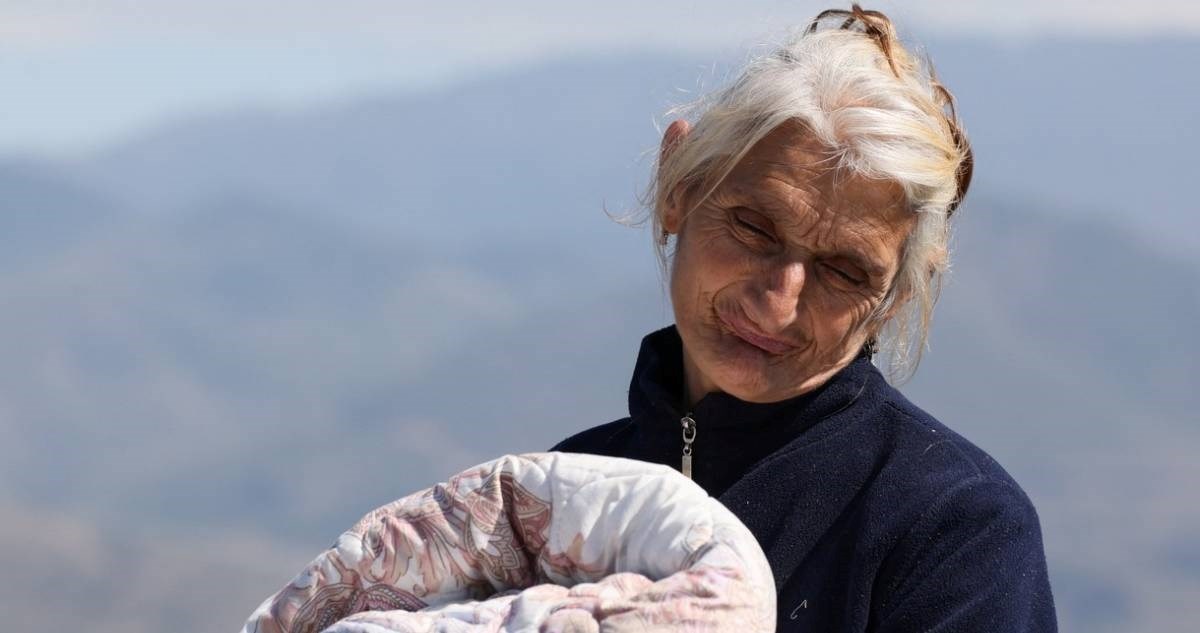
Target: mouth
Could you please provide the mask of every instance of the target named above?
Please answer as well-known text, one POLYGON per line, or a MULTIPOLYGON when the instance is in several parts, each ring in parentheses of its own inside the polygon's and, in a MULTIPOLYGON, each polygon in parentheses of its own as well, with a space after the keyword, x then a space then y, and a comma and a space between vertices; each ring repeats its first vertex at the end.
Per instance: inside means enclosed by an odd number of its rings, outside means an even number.
POLYGON ((735 313, 722 313, 719 309, 716 314, 723 324, 733 335, 747 343, 765 352, 776 355, 780 355, 796 349, 798 346, 769 337, 756 331, 746 320, 735 313))

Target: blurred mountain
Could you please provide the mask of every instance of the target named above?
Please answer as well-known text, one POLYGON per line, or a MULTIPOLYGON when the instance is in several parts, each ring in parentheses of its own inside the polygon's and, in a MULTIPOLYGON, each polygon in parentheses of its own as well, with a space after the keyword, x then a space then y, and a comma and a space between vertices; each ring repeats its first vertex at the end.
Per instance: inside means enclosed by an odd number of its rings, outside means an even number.
POLYGON ((638 152, 652 146, 657 135, 650 121, 672 95, 673 86, 686 84, 697 68, 677 61, 634 58, 594 62, 565 62, 428 94, 384 96, 290 112, 235 112, 179 122, 70 165, 73 177, 121 198, 127 208, 150 215, 173 215, 192 199, 232 189, 252 191, 300 209, 312 209, 375 232, 437 238, 441 243, 471 244, 500 230, 509 235, 530 227, 555 233, 561 241, 587 238, 603 216, 565 213, 586 201, 596 208, 604 197, 622 206, 630 200, 645 165, 638 163, 638 152))
POLYGON ((1200 64, 1200 39, 1164 36, 1125 39, 1050 38, 1002 43, 979 40, 931 40, 928 46, 942 80, 955 92, 968 133, 977 152, 977 174, 986 188, 1002 196, 1025 195, 1046 207, 1090 221, 1100 216, 1134 232, 1134 237, 1147 241, 1156 250, 1167 250, 1200 264, 1200 204, 1185 185, 1195 178, 1195 161, 1192 150, 1200 141, 1200 83, 1191 78, 1200 64))
MULTIPOLYGON (((633 183, 640 183, 648 161, 638 162, 638 149, 653 152, 659 136, 650 123, 670 106, 724 82, 739 60, 685 60, 631 55, 597 60, 568 59, 427 94, 396 93, 284 112, 240 110, 182 120, 76 162, 70 169, 77 179, 120 197, 130 208, 156 214, 170 213, 196 197, 235 188, 259 192, 298 207, 334 212, 373 228, 457 237, 507 229, 512 216, 576 231, 578 220, 556 212, 585 200, 630 201, 633 183), (540 200, 530 207, 490 206, 490 214, 477 211, 482 190, 505 194, 492 201, 540 200), (471 216, 469 224, 447 220, 471 216)), ((1200 145, 1200 83, 1185 80, 1200 63, 1200 40, 1175 38, 1108 40, 1059 38, 1005 44, 983 40, 931 39, 925 42, 941 78, 953 90, 977 155, 977 191, 988 189, 1001 196, 1018 193, 1089 220, 1099 216, 1136 231, 1139 238, 1200 264, 1200 207, 1185 186, 1195 170, 1190 148, 1200 145)))
MULTIPOLYGON (((622 227, 604 215, 632 210, 658 135, 650 119, 672 99, 672 86, 693 86, 698 66, 668 60, 626 59, 605 62, 569 61, 425 95, 379 97, 290 112, 231 112, 176 123, 71 165, 0 162, 0 506, 12 522, 0 535, 0 559, 36 577, 0 583, 0 603, 33 630, 70 627, 70 616, 40 619, 37 587, 68 587, 71 594, 104 596, 99 630, 152 631, 180 612, 183 631, 238 626, 218 617, 243 616, 368 509, 503 452, 543 450, 571 432, 623 416, 629 375, 643 334, 672 321, 645 232, 622 227), (152 580, 175 569, 194 586, 220 585, 231 572, 248 580, 204 595, 243 604, 207 614, 189 593, 152 580), (123 590, 103 573, 133 551, 140 581, 123 590), (22 534, 35 533, 53 564, 38 564, 22 534)), ((955 270, 936 315, 931 349, 906 394, 997 457, 1027 489, 1040 511, 1064 631, 1174 630, 1195 617, 1200 513, 1186 484, 1199 475, 1200 428, 1195 424, 1198 345, 1187 330, 1200 320, 1200 267, 1185 256, 1163 251, 1119 217, 1143 183, 1125 178, 1087 179, 1112 188, 1101 198, 1048 197, 1039 184, 1050 168, 1024 167, 1027 157, 1062 151, 1083 165, 1109 146, 1063 111, 1080 106, 1046 86, 1044 117, 1087 142, 1058 144, 1046 129, 1017 142, 1030 117, 1002 117, 1003 102, 968 102, 1070 64, 1076 49, 1037 48, 1041 66, 1015 53, 962 45, 962 56, 933 51, 975 128, 980 161, 975 191, 958 218, 955 270), (960 63, 978 77, 950 77, 960 63)), ((1145 120, 1136 89, 1108 93, 1128 106, 1104 105, 1114 136, 1169 123, 1145 120)), ((1191 199, 1182 179, 1158 190, 1161 217, 1183 216, 1191 199)), ((1152 54, 1122 42, 1131 58, 1152 54)))
POLYGON ((0 270, 9 271, 20 267, 41 265, 50 257, 93 237, 94 233, 115 220, 119 205, 100 192, 92 190, 63 173, 58 166, 45 166, 13 160, 0 160, 0 190, 3 194, 3 213, 0 217, 0 270))

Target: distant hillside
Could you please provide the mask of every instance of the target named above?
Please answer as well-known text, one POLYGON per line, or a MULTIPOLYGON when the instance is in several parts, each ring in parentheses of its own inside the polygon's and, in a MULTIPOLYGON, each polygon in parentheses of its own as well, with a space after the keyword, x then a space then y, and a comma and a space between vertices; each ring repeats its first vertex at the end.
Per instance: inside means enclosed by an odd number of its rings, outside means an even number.
MULTIPOLYGON (((96 154, 71 168, 82 181, 113 191, 135 208, 166 214, 196 197, 233 188, 261 192, 301 209, 333 210, 377 229, 449 233, 447 218, 475 217, 457 230, 486 236, 516 213, 531 222, 558 222, 561 230, 580 230, 583 218, 564 219, 555 210, 602 198, 619 205, 629 201, 633 183, 642 181, 648 161, 638 162, 639 151, 654 149, 659 136, 651 124, 667 107, 723 82, 737 60, 668 59, 633 56, 593 60, 570 59, 416 96, 404 92, 287 113, 237 111, 180 121, 96 154), (479 190, 541 200, 542 204, 477 209, 479 190)), ((955 93, 977 156, 976 189, 1000 196, 1025 195, 1057 210, 1103 216, 1200 266, 1200 208, 1189 188, 1195 162, 1190 148, 1200 145, 1200 87, 1188 78, 1200 64, 1200 40, 1161 39, 1120 41, 1073 39, 1039 40, 1003 45, 981 40, 930 40, 925 43, 943 80, 955 93)))

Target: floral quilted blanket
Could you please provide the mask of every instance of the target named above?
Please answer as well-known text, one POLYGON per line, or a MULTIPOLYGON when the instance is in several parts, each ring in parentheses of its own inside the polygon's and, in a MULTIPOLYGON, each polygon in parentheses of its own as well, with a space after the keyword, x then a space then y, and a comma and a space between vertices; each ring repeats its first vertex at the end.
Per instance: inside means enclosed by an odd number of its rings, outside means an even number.
POLYGON ((251 614, 242 633, 305 633, 600 632, 624 633, 703 631, 774 632, 777 597, 770 568, 754 536, 720 502, 708 496, 702 488, 669 467, 621 458, 551 452, 502 456, 371 511, 251 614))

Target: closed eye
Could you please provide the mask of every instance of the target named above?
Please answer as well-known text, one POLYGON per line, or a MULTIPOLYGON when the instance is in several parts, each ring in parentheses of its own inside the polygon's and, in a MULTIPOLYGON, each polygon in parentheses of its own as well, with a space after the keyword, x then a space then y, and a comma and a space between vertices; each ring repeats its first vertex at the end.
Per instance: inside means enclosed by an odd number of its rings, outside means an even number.
POLYGON ((845 282, 856 286, 865 283, 865 278, 856 272, 852 272, 841 266, 826 263, 822 266, 836 275, 845 282))
POLYGON ((744 220, 741 214, 734 214, 734 220, 739 226, 767 239, 774 239, 772 234, 767 230, 753 223, 744 220))

